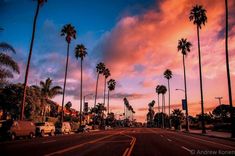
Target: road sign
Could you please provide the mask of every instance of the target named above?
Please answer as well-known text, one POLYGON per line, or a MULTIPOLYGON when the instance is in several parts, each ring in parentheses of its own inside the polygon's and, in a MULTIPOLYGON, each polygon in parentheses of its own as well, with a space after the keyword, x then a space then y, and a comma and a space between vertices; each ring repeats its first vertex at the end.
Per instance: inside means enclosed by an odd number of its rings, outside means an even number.
POLYGON ((187 103, 185 99, 182 99, 182 109, 185 110, 187 109, 187 103))

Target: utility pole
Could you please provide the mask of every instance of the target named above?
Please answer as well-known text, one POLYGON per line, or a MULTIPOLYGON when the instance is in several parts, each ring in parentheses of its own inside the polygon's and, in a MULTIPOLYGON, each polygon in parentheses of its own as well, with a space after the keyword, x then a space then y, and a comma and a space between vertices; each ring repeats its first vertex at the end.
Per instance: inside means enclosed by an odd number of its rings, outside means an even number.
POLYGON ((216 97, 214 98, 219 100, 219 104, 221 107, 221 99, 223 99, 223 97, 216 97))

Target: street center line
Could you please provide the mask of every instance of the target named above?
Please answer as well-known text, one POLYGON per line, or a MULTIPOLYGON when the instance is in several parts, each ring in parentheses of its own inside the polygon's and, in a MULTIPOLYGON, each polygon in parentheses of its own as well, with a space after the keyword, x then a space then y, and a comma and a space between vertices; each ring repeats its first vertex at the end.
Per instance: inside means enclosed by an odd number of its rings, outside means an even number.
POLYGON ((166 139, 170 142, 173 140, 170 139, 166 139))
POLYGON ((126 149, 122 156, 126 156, 129 149, 130 148, 126 148, 126 149))
POLYGON ((55 142, 57 140, 48 140, 50 141, 46 141, 42 142, 43 144, 48 143, 55 142))
POLYGON ((191 150, 183 146, 181 146, 181 148, 191 153, 191 150))
POLYGON ((127 156, 130 156, 136 141, 136 138, 134 136, 133 139, 134 140, 131 146, 129 151, 128 152, 127 156))

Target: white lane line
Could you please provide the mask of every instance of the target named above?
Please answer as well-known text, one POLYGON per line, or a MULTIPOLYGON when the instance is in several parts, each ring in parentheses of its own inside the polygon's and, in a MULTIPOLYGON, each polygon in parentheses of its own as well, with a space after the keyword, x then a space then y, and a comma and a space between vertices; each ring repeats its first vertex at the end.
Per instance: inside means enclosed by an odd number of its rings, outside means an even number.
POLYGON ((191 153, 191 150, 183 146, 181 146, 181 148, 191 153))
POLYGON ((46 141, 42 142, 43 144, 48 143, 55 142, 57 140, 48 140, 50 141, 46 141))
POLYGON ((170 139, 166 139, 170 142, 173 140, 170 139))

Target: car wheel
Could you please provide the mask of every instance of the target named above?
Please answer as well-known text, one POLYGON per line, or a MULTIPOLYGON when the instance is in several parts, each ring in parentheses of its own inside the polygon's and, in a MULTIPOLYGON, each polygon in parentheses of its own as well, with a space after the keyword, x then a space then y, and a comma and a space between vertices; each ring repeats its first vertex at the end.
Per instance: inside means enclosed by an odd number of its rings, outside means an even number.
POLYGON ((51 130, 51 131, 50 135, 53 136, 55 135, 54 130, 51 130))
POLYGON ((44 137, 45 135, 44 130, 41 131, 41 136, 44 137))
POLYGON ((11 141, 12 140, 15 140, 16 138, 16 136, 13 132, 10 136, 11 141))
POLYGON ((29 135, 29 137, 31 140, 34 136, 34 133, 32 131, 29 135))

